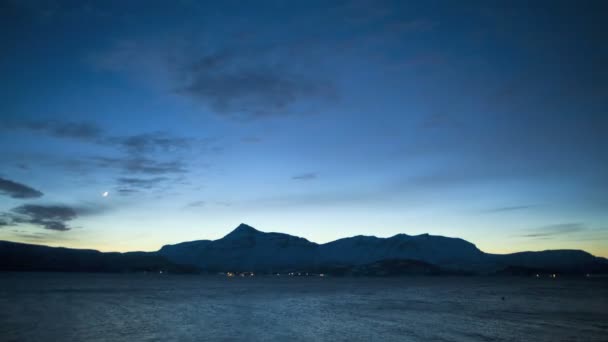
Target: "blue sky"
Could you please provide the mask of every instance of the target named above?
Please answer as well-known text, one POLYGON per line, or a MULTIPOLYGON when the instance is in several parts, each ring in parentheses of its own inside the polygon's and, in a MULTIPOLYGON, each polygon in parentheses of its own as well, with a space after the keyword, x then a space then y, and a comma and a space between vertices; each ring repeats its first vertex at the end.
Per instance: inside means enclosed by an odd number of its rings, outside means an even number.
POLYGON ((608 47, 600 34, 606 30, 604 2, 435 2, 346 1, 332 2, 225 2, 214 4, 192 1, 162 2, 4 1, 1 8, 3 55, 0 60, 0 101, 0 239, 105 250, 154 250, 167 243, 219 238, 243 221, 265 231, 281 231, 321 242, 354 235, 434 234, 461 237, 492 253, 572 247, 608 257, 608 116, 608 47))

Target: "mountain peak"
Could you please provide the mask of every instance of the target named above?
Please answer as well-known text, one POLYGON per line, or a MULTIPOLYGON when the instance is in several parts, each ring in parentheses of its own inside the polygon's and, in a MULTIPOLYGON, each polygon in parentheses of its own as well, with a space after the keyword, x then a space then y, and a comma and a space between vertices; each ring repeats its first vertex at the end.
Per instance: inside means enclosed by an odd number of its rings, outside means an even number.
POLYGON ((253 234, 261 232, 257 230, 256 229, 246 224, 242 223, 240 225, 236 227, 233 231, 226 235, 226 237, 231 236, 244 236, 253 234))
POLYGON ((257 230, 251 226, 248 225, 244 223, 238 224, 240 225, 236 227, 234 231, 251 231, 258 232, 258 230, 257 230))

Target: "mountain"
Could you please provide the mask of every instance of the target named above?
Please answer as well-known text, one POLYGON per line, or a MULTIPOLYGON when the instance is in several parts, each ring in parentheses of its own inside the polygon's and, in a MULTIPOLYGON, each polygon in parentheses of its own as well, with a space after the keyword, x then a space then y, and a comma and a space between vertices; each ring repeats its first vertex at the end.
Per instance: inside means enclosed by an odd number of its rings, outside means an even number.
POLYGON ((499 273, 505 270, 514 269, 538 272, 585 273, 599 272, 608 274, 608 261, 585 252, 574 250, 561 250, 537 252, 526 252, 502 255, 484 253, 473 244, 462 239, 425 234, 414 236, 400 234, 387 238, 380 238, 372 236, 358 236, 341 239, 324 244, 317 244, 302 238, 280 233, 265 233, 245 224, 241 224, 229 234, 218 240, 203 240, 163 246, 157 253, 176 263, 196 266, 209 271, 242 271, 279 272, 303 270, 312 271, 332 271, 345 274, 381 272, 394 273, 395 269, 414 266, 429 271, 424 273, 499 273))
POLYGON ((477 269, 479 264, 483 259, 483 253, 473 244, 461 239, 430 235, 426 234, 415 236, 411 236, 404 234, 399 234, 389 238, 381 238, 370 236, 357 236, 334 241, 319 246, 319 263, 324 264, 343 264, 362 265, 388 259, 417 260, 441 266, 447 269, 457 269, 462 270, 477 269))
POLYGON ((155 253, 136 252, 122 253, 104 253, 94 250, 60 248, 3 241, 0 241, 0 271, 50 271, 73 272, 141 272, 145 271, 156 272, 164 271, 174 273, 191 273, 199 271, 194 267, 171 262, 166 258, 155 253))
POLYGON ((553 250, 537 252, 524 252, 501 255, 484 253, 473 244, 462 239, 424 234, 415 236, 400 234, 387 238, 380 238, 372 236, 355 236, 321 244, 314 243, 303 238, 281 233, 265 233, 245 224, 241 225, 219 240, 199 240, 164 246, 156 252, 103 253, 93 250, 69 249, 0 241, 0 271, 55 271, 78 272, 116 272, 167 271, 172 273, 213 272, 241 272, 252 271, 264 273, 284 272, 323 273, 337 275, 388 276, 415 274, 517 274, 560 273, 578 274, 595 273, 608 274, 608 261, 579 250, 553 250))
POLYGON ((540 270, 546 273, 608 273, 608 260, 594 256, 586 252, 579 250, 547 250, 538 252, 522 252, 504 255, 487 255, 489 259, 494 261, 500 269, 517 267, 520 271, 523 269, 540 270))
POLYGON ((183 244, 163 246, 158 253, 177 263, 194 265, 203 269, 220 271, 231 270, 251 270, 255 271, 264 270, 268 271, 310 267, 314 266, 314 257, 319 246, 303 238, 280 233, 263 233, 248 225, 241 224, 233 231, 219 240, 211 241, 206 240, 190 242, 183 244))

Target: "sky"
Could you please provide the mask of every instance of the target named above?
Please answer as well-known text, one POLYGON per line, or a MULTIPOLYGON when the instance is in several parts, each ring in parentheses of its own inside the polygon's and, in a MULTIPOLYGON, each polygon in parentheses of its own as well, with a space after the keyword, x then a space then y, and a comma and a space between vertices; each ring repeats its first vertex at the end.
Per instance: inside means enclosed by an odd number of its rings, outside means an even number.
POLYGON ((263 231, 279 231, 322 243, 353 235, 431 234, 464 238, 489 253, 553 249, 580 249, 608 258, 608 46, 603 32, 608 32, 605 1, 223 1, 4 1, 0 2, 0 220, 0 240, 111 251, 156 250, 165 244, 222 237, 243 221, 263 231))

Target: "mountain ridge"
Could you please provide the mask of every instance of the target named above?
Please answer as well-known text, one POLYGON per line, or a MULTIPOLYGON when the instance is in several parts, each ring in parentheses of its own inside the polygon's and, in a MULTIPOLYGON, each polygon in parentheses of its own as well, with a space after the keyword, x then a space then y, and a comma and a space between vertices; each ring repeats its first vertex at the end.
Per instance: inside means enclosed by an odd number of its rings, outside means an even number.
POLYGON ((243 272, 252 271, 266 273, 297 271, 347 275, 446 274, 512 274, 565 273, 576 274, 599 273, 608 274, 608 260, 581 250, 563 250, 527 251, 508 254, 493 254, 484 252, 465 239, 426 234, 414 235, 398 234, 385 238, 361 235, 343 238, 322 244, 312 242, 302 237, 276 232, 264 232, 246 224, 241 224, 233 230, 218 240, 196 240, 164 245, 158 251, 150 252, 105 253, 90 249, 74 249, 0 241, 0 270, 11 271, 128 272, 153 271, 168 271, 180 273, 207 272, 243 272))
POLYGON ((145 252, 128 252, 124 253, 112 252, 102 252, 91 249, 76 249, 29 244, 0 240, 0 271, 40 271, 63 272, 90 272, 113 273, 151 272, 192 273, 198 272, 197 268, 183 264, 172 263, 166 258, 158 254, 145 252))
POLYGON ((579 250, 553 250, 534 252, 530 251, 507 254, 496 254, 486 253, 478 249, 475 244, 460 238, 426 234, 415 235, 397 234, 386 238, 362 235, 347 237, 321 244, 310 241, 304 238, 277 232, 264 232, 242 223, 233 230, 218 240, 197 240, 171 245, 165 245, 157 252, 174 262, 197 266, 204 269, 219 270, 282 271, 290 269, 318 269, 326 267, 362 266, 379 262, 383 260, 409 260, 423 262, 451 272, 484 273, 493 273, 509 267, 556 270, 578 273, 603 269, 608 260, 594 256, 587 252, 579 250))

